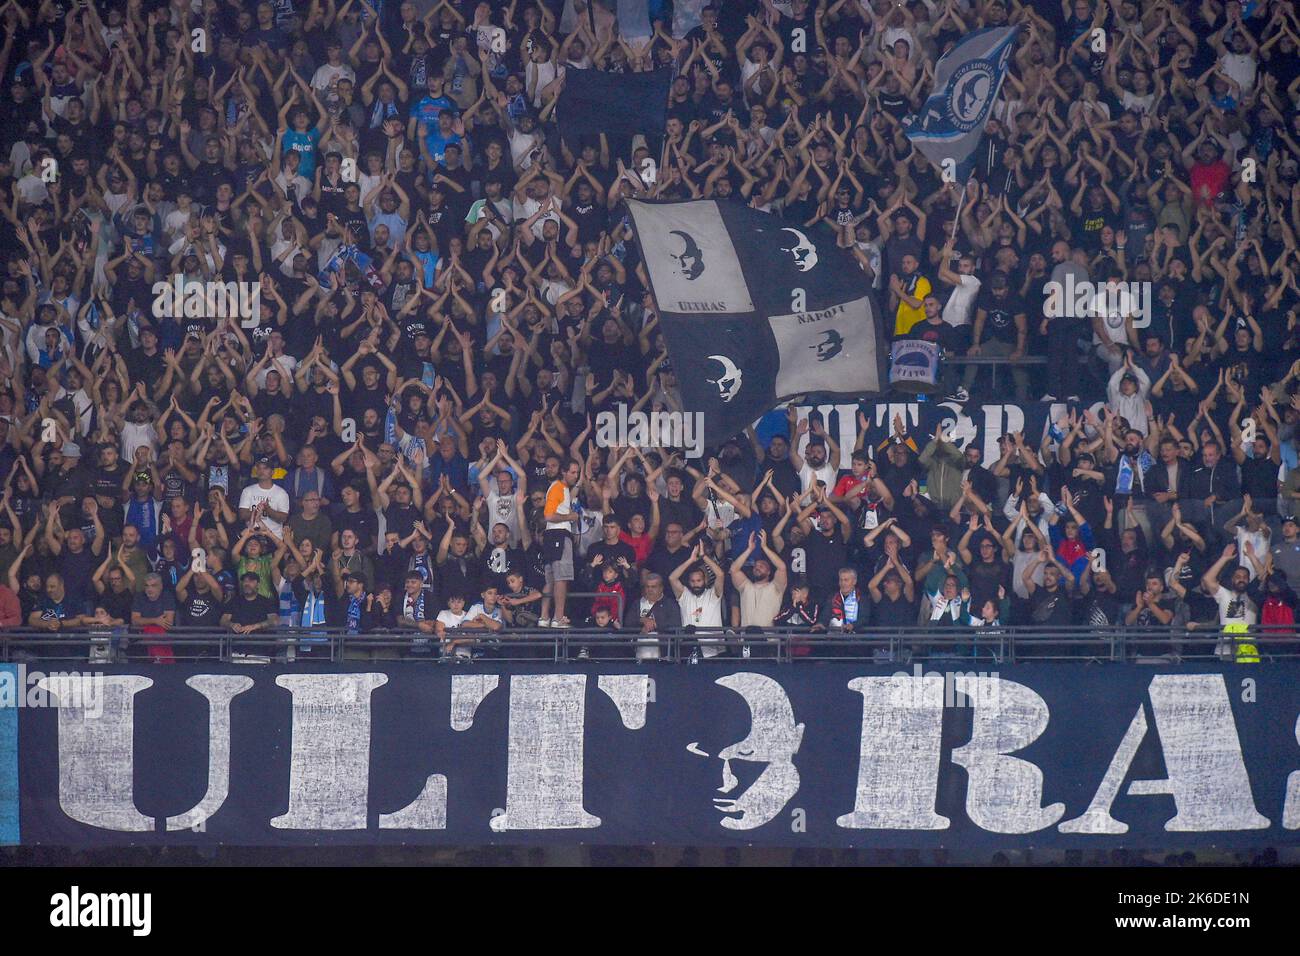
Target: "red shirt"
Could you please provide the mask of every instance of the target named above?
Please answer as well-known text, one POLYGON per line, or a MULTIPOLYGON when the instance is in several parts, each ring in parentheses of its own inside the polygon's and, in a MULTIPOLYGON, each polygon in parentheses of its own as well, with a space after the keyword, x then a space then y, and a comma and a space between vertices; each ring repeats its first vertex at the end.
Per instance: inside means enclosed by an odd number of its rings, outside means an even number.
POLYGON ((620 531, 619 540, 632 548, 635 556, 635 563, 639 565, 645 562, 653 548, 655 541, 647 534, 634 536, 626 531, 620 531))
POLYGON ((1194 201, 1211 206, 1215 200, 1226 188, 1231 172, 1230 167, 1222 160, 1218 160, 1208 165, 1198 163, 1192 166, 1190 173, 1191 185, 1194 201))
POLYGON ((5 585, 0 584, 0 627, 7 628, 20 626, 23 622, 20 601, 13 591, 5 585))

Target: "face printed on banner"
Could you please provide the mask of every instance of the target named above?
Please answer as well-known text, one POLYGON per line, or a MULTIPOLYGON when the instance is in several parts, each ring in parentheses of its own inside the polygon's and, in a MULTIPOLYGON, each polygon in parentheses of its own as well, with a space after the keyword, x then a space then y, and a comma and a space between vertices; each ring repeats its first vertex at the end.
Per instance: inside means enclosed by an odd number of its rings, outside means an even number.
POLYGON ((816 350, 818 362, 826 362, 843 352, 844 346, 844 340, 841 334, 834 329, 826 329, 821 332, 822 340, 809 347, 816 350))
POLYGON ((808 272, 815 268, 818 263, 818 256, 814 245, 803 232, 797 229, 788 227, 782 229, 781 232, 793 234, 795 241, 791 244, 781 246, 782 250, 791 254, 797 267, 800 272, 808 272))
POLYGON ((717 386, 722 402, 731 402, 741 389, 743 380, 743 371, 727 356, 716 354, 708 356, 710 360, 718 362, 722 368, 722 374, 714 378, 705 379, 710 383, 717 386))
MULTIPOLYGON (((715 808, 724 815, 720 825, 731 830, 747 830, 762 826, 776 817, 796 794, 800 785, 800 775, 792 760, 801 745, 805 725, 795 723, 792 707, 784 689, 775 681, 764 675, 746 672, 719 678, 715 683, 734 691, 744 699, 750 710, 751 729, 745 738, 722 749, 716 756, 723 762, 721 784, 716 791, 725 796, 712 798, 715 808), (762 764, 761 772, 755 773, 755 764, 762 764), (748 784, 737 793, 743 782, 748 784)), ((686 749, 697 756, 710 756, 693 741, 686 749)))
POLYGON ((684 251, 671 257, 679 262, 681 274, 692 282, 704 273, 705 266, 701 251, 694 238, 689 234, 680 230, 671 230, 671 234, 680 237, 684 244, 684 251))

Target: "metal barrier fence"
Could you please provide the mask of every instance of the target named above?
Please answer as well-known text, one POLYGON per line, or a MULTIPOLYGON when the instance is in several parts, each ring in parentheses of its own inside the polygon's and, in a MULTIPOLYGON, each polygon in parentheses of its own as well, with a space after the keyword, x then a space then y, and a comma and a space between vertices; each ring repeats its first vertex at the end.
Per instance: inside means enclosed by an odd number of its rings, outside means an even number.
MULTIPOLYGON (((991 628, 868 628, 863 633, 809 632, 774 627, 755 631, 728 629, 689 629, 674 633, 646 634, 628 630, 547 629, 453 632, 459 642, 473 636, 472 659, 540 662, 597 661, 686 662, 733 661, 739 658, 792 663, 821 660, 862 660, 884 663, 1012 664, 1029 661, 1072 660, 1082 662, 1266 662, 1300 658, 1300 628, 1254 627, 1228 634, 1217 628, 1037 627, 1011 626, 991 628)), ((338 628, 276 629, 252 635, 179 627, 163 635, 99 630, 48 632, 20 628, 0 633, 0 662, 75 661, 105 664, 194 661, 245 663, 398 660, 463 663, 470 659, 447 655, 436 637, 409 630, 355 634, 338 628)))

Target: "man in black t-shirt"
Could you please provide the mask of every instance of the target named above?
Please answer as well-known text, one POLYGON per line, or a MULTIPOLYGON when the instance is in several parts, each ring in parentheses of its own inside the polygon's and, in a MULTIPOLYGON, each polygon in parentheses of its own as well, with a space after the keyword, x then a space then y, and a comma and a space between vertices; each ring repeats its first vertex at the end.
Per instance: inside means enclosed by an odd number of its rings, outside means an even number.
POLYGON ((237 634, 248 634, 273 628, 278 622, 279 613, 278 604, 273 598, 261 596, 258 592, 260 578, 256 573, 248 572, 240 578, 240 592, 232 598, 221 617, 221 625, 237 634))
MULTIPOLYGON (((989 291, 978 298, 969 356, 1003 357, 1014 363, 1025 356, 1027 342, 1027 318, 1023 302, 1011 292, 1008 276, 998 271, 991 278, 989 291)), ((1028 373, 1023 367, 1013 366, 1012 373, 1015 384, 1016 402, 1027 402, 1029 379, 1028 373)), ((968 391, 972 389, 979 371, 979 365, 969 365, 964 375, 962 384, 968 391)))
POLYGON ((209 572, 195 572, 192 568, 178 580, 176 587, 176 598, 181 617, 180 622, 183 626, 194 627, 215 628, 220 624, 224 602, 221 585, 209 572))

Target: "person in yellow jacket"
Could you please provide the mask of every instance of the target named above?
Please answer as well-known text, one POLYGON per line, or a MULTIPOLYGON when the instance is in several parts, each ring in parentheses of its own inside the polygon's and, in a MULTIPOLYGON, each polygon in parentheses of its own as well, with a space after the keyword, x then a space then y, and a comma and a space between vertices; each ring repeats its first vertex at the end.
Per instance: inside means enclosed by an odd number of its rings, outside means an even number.
POLYGON ((895 337, 907 335, 914 325, 925 319, 923 301, 932 292, 932 282, 919 272, 920 263, 917 257, 909 253, 904 255, 901 260, 902 272, 890 276, 891 303, 896 303, 896 314, 894 332, 895 337))

